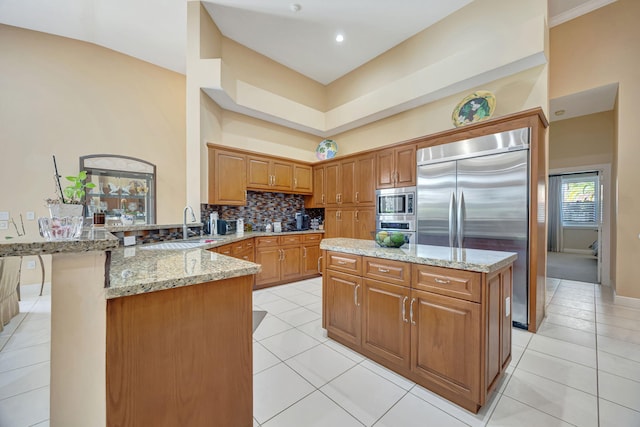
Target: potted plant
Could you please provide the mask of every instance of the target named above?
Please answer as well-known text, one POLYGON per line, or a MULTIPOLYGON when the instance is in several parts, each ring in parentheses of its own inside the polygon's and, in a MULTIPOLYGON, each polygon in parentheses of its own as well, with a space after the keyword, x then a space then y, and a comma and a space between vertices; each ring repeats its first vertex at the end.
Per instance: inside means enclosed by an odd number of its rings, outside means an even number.
POLYGON ((81 171, 75 176, 72 175, 65 178, 71 183, 63 189, 60 182, 60 176, 58 172, 55 156, 53 156, 55 175, 57 199, 47 199, 47 204, 49 208, 51 217, 78 216, 82 216, 84 207, 84 198, 86 193, 86 189, 90 189, 95 188, 95 184, 90 182, 86 182, 87 175, 86 171, 81 171))

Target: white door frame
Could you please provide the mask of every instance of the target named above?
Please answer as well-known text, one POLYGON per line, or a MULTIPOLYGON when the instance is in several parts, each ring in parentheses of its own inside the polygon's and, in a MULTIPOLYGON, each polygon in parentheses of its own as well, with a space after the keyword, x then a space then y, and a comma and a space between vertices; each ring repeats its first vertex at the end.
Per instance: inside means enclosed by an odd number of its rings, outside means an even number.
POLYGON ((600 183, 603 190, 601 211, 602 213, 602 225, 598 237, 599 250, 598 251, 598 257, 600 265, 600 284, 610 286, 611 244, 610 208, 611 204, 611 164, 592 164, 590 165, 585 165, 553 169, 549 170, 548 175, 557 175, 591 171, 598 171, 600 183))

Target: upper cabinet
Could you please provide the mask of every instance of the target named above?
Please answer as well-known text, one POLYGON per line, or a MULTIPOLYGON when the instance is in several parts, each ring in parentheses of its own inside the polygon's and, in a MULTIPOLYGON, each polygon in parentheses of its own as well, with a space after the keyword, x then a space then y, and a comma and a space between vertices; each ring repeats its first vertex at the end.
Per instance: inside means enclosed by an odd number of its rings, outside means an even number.
POLYGON ((378 152, 376 156, 377 164, 377 179, 376 188, 380 189, 385 188, 407 187, 416 185, 416 149, 415 145, 409 145, 382 150, 378 152))
POLYGON ((266 192, 277 192, 310 195, 313 190, 313 171, 311 165, 275 157, 208 144, 209 154, 209 204, 238 205, 246 205, 246 191, 250 190, 266 192))
POLYGON ((237 152, 209 147, 208 154, 209 167, 208 192, 208 203, 219 205, 246 205, 246 194, 247 156, 237 152))
POLYGON ((314 166, 313 170, 314 184, 313 196, 307 200, 306 206, 310 207, 367 206, 375 204, 375 153, 371 153, 363 155, 352 156, 339 161, 333 161, 314 166))

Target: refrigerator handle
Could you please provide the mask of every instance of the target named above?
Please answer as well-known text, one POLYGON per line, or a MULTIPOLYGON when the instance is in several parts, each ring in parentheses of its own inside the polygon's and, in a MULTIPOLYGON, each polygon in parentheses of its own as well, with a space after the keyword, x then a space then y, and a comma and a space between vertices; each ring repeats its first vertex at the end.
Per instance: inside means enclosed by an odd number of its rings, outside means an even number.
POLYGON ((455 198, 455 192, 452 191, 449 206, 449 246, 453 248, 455 241, 455 209, 456 205, 455 198))
POLYGON ((463 248, 464 232, 464 194, 465 193, 461 192, 458 202, 457 217, 457 230, 458 244, 459 248, 463 248))

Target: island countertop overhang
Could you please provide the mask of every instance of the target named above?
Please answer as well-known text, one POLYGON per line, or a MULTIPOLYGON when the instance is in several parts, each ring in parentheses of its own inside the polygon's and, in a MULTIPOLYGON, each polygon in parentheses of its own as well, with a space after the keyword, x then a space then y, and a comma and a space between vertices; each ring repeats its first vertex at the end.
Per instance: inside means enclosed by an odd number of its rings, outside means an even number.
POLYGON ((475 249, 463 249, 459 248, 416 244, 408 244, 400 248, 387 248, 381 247, 372 240, 367 240, 344 238, 330 238, 321 240, 319 249, 392 260, 448 268, 486 273, 491 273, 511 264, 517 259, 517 253, 475 249))

